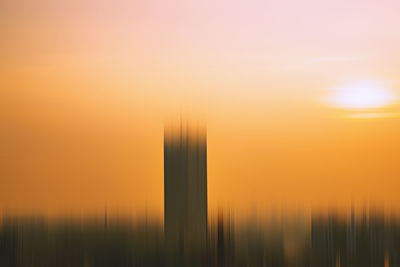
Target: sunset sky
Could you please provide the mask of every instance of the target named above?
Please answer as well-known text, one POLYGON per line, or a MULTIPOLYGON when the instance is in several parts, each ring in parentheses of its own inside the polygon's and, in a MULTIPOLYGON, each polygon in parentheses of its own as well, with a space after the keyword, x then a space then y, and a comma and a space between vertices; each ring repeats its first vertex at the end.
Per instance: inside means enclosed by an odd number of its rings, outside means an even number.
POLYGON ((34 213, 62 213, 102 210, 105 205, 116 211, 145 212, 160 215, 163 211, 163 128, 166 120, 182 115, 207 121, 208 143, 208 186, 210 211, 220 206, 242 209, 285 203, 289 205, 321 206, 326 204, 341 205, 350 201, 369 201, 383 203, 400 208, 400 167, 399 163, 400 139, 400 2, 395 0, 348 0, 324 1, 316 0, 244 1, 138 0, 132 1, 58 0, 0 0, 0 208, 11 212, 34 213))

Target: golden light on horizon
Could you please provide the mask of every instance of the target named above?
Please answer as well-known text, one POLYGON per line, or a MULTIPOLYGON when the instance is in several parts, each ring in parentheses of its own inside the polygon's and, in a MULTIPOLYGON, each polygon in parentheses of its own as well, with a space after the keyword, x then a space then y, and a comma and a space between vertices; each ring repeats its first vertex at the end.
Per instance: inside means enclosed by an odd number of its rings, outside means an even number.
POLYGON ((387 118, 391 118, 398 117, 399 115, 398 113, 382 112, 378 113, 380 112, 370 113, 365 112, 363 113, 353 113, 346 116, 347 118, 360 119, 372 119, 387 118))

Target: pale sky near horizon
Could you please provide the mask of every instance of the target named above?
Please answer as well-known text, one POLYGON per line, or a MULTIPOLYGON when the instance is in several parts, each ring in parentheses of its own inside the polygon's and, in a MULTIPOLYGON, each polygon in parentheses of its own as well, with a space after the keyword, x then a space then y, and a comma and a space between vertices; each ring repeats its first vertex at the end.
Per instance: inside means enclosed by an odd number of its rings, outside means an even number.
POLYGON ((400 128, 398 98, 400 94, 400 2, 371 0, 303 1, 182 1, 178 0, 164 1, 147 0, 131 1, 66 1, 46 0, 28 1, 0 0, 0 147, 0 208, 25 212, 68 212, 76 210, 102 210, 106 203, 117 210, 149 211, 161 214, 163 206, 163 125, 166 119, 182 113, 206 120, 208 131, 209 202, 211 210, 222 206, 245 208, 279 202, 296 203, 314 206, 323 203, 345 203, 351 200, 384 202, 400 208, 398 159, 400 128))

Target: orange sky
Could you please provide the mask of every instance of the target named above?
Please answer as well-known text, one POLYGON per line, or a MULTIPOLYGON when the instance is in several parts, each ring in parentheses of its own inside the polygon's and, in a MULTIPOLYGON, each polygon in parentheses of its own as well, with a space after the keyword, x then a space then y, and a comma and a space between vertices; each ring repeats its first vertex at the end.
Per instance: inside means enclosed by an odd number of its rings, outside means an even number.
POLYGON ((208 125, 209 209, 226 206, 245 209, 285 202, 312 205, 370 200, 400 206, 398 158, 400 129, 397 98, 400 94, 400 32, 399 1, 358 0, 320 1, 315 0, 297 1, 157 1, 153 0, 127 1, 51 1, 47 0, 27 1, 3 0, 0 5, 0 86, 0 204, 2 208, 27 212, 71 212, 79 210, 103 210, 105 203, 115 210, 147 211, 161 214, 163 207, 163 122, 181 112, 205 119, 208 125), (380 81, 394 96, 389 106, 365 110, 335 107, 325 101, 334 89, 360 80, 380 81), (351 118, 354 112, 358 114, 385 114, 374 118, 351 118))

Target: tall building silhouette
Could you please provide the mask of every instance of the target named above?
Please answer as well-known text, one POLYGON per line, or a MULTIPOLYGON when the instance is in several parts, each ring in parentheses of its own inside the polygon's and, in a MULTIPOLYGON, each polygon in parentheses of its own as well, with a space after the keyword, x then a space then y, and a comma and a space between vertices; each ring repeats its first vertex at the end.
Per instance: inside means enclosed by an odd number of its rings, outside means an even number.
POLYGON ((207 234, 207 148, 206 131, 205 126, 181 121, 178 125, 174 126, 170 125, 165 127, 164 136, 164 217, 166 241, 172 247, 186 254, 189 251, 202 251, 206 248, 207 234))

